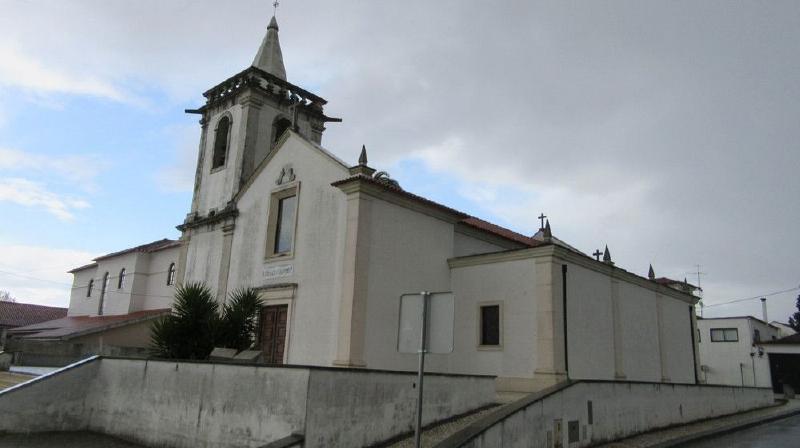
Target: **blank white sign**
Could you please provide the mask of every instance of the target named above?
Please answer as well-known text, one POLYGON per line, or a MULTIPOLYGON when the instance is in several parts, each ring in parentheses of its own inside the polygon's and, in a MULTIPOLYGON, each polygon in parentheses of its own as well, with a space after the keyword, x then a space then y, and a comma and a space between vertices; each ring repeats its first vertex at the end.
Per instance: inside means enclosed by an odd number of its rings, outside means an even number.
MULTIPOLYGON (((443 292, 441 293, 431 293, 429 301, 427 353, 445 354, 453 352, 454 304, 454 296, 452 292, 443 292)), ((419 353, 422 334, 423 294, 403 294, 400 299, 400 307, 398 331, 398 341, 397 350, 402 353, 419 353)))

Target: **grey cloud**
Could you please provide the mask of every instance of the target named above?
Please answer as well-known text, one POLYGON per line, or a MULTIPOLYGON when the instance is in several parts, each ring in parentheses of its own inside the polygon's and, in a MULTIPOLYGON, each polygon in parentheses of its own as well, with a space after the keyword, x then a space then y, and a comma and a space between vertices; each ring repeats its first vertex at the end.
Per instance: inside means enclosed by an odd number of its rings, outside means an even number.
MULTIPOLYGON (((643 274, 652 261, 658 274, 681 277, 696 263, 703 263, 708 302, 785 288, 800 283, 799 257, 800 131, 800 5, 792 1, 754 2, 626 1, 604 2, 355 1, 291 0, 280 6, 281 41, 289 79, 329 99, 328 113, 345 119, 328 127, 325 146, 353 161, 362 142, 367 144, 373 164, 385 166, 455 140, 461 143, 456 154, 438 161, 437 168, 464 180, 498 186, 499 199, 484 205, 527 232, 535 231, 536 215, 544 209, 553 219, 555 234, 588 252, 607 242, 621 265, 643 274), (503 188, 527 192, 530 200, 503 201, 503 188)), ((54 63, 72 65, 77 58, 100 75, 127 85, 158 85, 176 98, 199 97, 199 93, 249 64, 270 17, 267 3, 253 0, 220 7, 218 2, 84 2, 80 8, 58 7, 63 19, 53 25, 53 13, 38 7, 31 24, 1 23, 41 59, 56 52, 54 63), (31 31, 55 26, 52 37, 31 31)), ((786 315, 793 305, 792 293, 775 299, 775 315, 786 315)), ((746 305, 725 311, 752 312, 746 305)))

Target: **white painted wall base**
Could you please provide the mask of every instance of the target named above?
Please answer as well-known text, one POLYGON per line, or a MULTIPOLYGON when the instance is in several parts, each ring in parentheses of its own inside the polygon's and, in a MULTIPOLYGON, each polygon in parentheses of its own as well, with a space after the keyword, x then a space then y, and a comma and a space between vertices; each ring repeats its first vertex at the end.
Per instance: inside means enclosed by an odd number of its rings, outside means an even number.
POLYGON ((755 388, 626 382, 580 381, 555 386, 517 402, 457 433, 441 443, 436 448, 475 448, 526 447, 549 448, 556 446, 575 448, 588 446, 619 439, 658 428, 751 410, 773 404, 773 394, 770 388, 755 388), (570 439, 570 426, 574 428, 570 439))
MULTIPOLYGON (((306 436, 305 447, 368 446, 413 430, 416 396, 415 373, 349 369, 318 368, 297 366, 274 367, 198 362, 178 362, 116 358, 98 358, 67 367, 48 376, 0 392, 0 432, 17 433, 90 430, 127 439, 150 446, 209 448, 258 447, 298 432, 306 436)), ((491 404, 495 399, 494 377, 446 375, 427 375, 425 384, 424 423, 431 423, 491 404)))

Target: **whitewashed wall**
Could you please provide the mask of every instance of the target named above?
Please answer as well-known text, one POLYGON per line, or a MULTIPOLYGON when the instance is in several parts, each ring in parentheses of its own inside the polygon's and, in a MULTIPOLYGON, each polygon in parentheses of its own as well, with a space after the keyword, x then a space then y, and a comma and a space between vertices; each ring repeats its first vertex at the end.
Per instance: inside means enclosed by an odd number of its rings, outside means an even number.
POLYGON ((591 378, 614 379, 614 344, 611 292, 611 278, 601 273, 572 264, 569 264, 567 274, 567 313, 569 372, 570 378, 591 378))
POLYGON ((218 225, 209 229, 208 226, 203 226, 193 229, 187 252, 185 271, 183 282, 187 284, 195 282, 203 282, 213 291, 217 291, 219 276, 220 265, 222 258, 223 237, 221 227, 218 225))
MULTIPOLYGON (((446 260, 453 255, 454 224, 378 199, 373 199, 371 207, 369 234, 372 238, 368 257, 369 263, 365 339, 365 360, 368 367, 386 369, 415 370, 417 355, 397 354, 396 349, 400 295, 407 293, 417 293, 421 291, 447 291, 451 289, 449 268, 446 260)), ((445 367, 440 356, 431 356, 429 365, 432 371, 445 367)))
POLYGON ((570 386, 549 390, 512 405, 497 413, 503 417, 487 416, 472 427, 455 434, 436 446, 440 448, 480 448, 513 447, 551 448, 557 435, 555 425, 556 419, 562 423, 561 446, 575 448, 596 445, 655 429, 773 405, 773 395, 771 389, 742 388, 722 386, 668 385, 622 382, 579 382, 570 386), (575 422, 578 437, 570 443, 568 427, 570 422, 575 422), (591 422, 589 418, 589 401, 592 409, 591 422), (480 432, 468 435, 477 426, 480 432))
POLYGON ((238 142, 243 136, 240 131, 242 130, 242 107, 236 104, 212 117, 207 127, 207 133, 204 142, 201 172, 201 187, 197 200, 198 212, 205 217, 211 209, 221 210, 226 205, 238 187, 238 174, 235 168, 238 155, 237 150, 242 147, 238 142), (224 168, 211 172, 215 132, 218 122, 225 112, 230 113, 232 119, 230 131, 230 142, 224 168))
MULTIPOLYGON (((690 304, 617 277, 619 296, 619 329, 622 334, 622 371, 626 380, 659 382, 663 380, 676 383, 695 383, 693 354, 690 304), (661 301, 662 312, 661 321, 663 334, 659 334, 657 300, 661 301), (663 371, 661 348, 663 348, 663 371), (659 347, 659 337, 663 341, 659 347)), ((567 300, 569 355, 569 373, 571 379, 615 379, 614 328, 612 313, 612 277, 570 262, 568 266, 568 296, 567 300)))
POLYGON ((456 372, 470 372, 495 375, 506 378, 532 378, 535 369, 536 345, 536 307, 534 293, 535 264, 533 259, 520 260, 452 268, 452 283, 456 301, 454 353, 447 357, 449 370, 456 372), (497 348, 479 348, 479 304, 500 302, 502 311, 502 346, 497 348))
MULTIPOLYGON (((305 447, 341 446, 346 447, 369 446, 410 431, 413 426, 416 400, 415 375, 395 372, 379 372, 357 369, 324 369, 300 367, 274 367, 196 362, 178 362, 112 358, 101 358, 0 393, 0 432, 24 433, 31 432, 91 430, 154 446, 197 448, 259 447, 294 433, 306 434, 305 447)), ((441 420, 488 405, 494 400, 494 383, 492 377, 456 376, 430 376, 426 379, 425 424, 441 420)))
POLYGON ((291 134, 238 201, 239 212, 233 236, 228 291, 241 287, 267 287, 274 284, 289 283, 299 284, 292 305, 292 320, 289 324, 288 363, 330 365, 335 358, 341 282, 341 268, 345 228, 345 194, 329 184, 348 176, 348 171, 344 166, 296 135, 291 134), (298 204, 293 256, 265 260, 269 205, 272 193, 291 184, 276 186, 276 181, 283 167, 288 165, 293 168, 298 189, 298 204), (269 268, 292 267, 291 275, 269 274, 269 268))
POLYGON ((759 328, 762 340, 771 340, 772 336, 778 336, 779 330, 754 319, 742 318, 728 318, 718 319, 698 319, 698 328, 700 332, 699 352, 701 365, 707 366, 701 374, 701 379, 710 384, 738 385, 767 387, 771 387, 771 378, 768 357, 766 353, 759 357, 757 348, 753 347, 753 330, 759 328), (711 328, 734 328, 738 330, 739 340, 735 342, 712 342, 710 332, 711 328), (749 356, 751 352, 757 353, 754 357, 749 356))
POLYGON ((179 247, 174 247, 150 253, 134 252, 99 260, 97 266, 74 273, 68 316, 97 315, 99 307, 104 272, 109 272, 108 287, 105 296, 105 315, 120 315, 143 310, 166 308, 171 306, 174 293, 174 286, 166 286, 166 271, 170 263, 177 262, 179 247), (123 288, 118 288, 119 274, 122 268, 126 268, 126 276, 123 288), (91 297, 86 297, 89 279, 95 279, 91 297))
POLYGON ((167 285, 167 277, 170 264, 175 263, 176 271, 180 247, 176 247, 149 253, 147 259, 147 268, 145 276, 144 296, 136 297, 138 306, 133 311, 167 308, 171 307, 174 299, 175 285, 167 285))

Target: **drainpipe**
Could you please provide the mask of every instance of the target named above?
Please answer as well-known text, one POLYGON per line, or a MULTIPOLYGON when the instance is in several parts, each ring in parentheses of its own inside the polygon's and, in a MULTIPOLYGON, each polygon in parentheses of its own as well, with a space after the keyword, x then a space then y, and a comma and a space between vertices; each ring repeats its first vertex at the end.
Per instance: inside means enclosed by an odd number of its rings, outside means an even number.
POLYGON ((564 354, 565 358, 564 363, 565 372, 567 379, 569 379, 568 352, 568 342, 567 319, 567 264, 562 264, 562 293, 563 325, 564 347, 564 354))
POLYGON ((765 323, 769 323, 768 319, 767 306, 766 301, 766 297, 763 297, 759 300, 761 300, 762 306, 762 319, 765 323))

